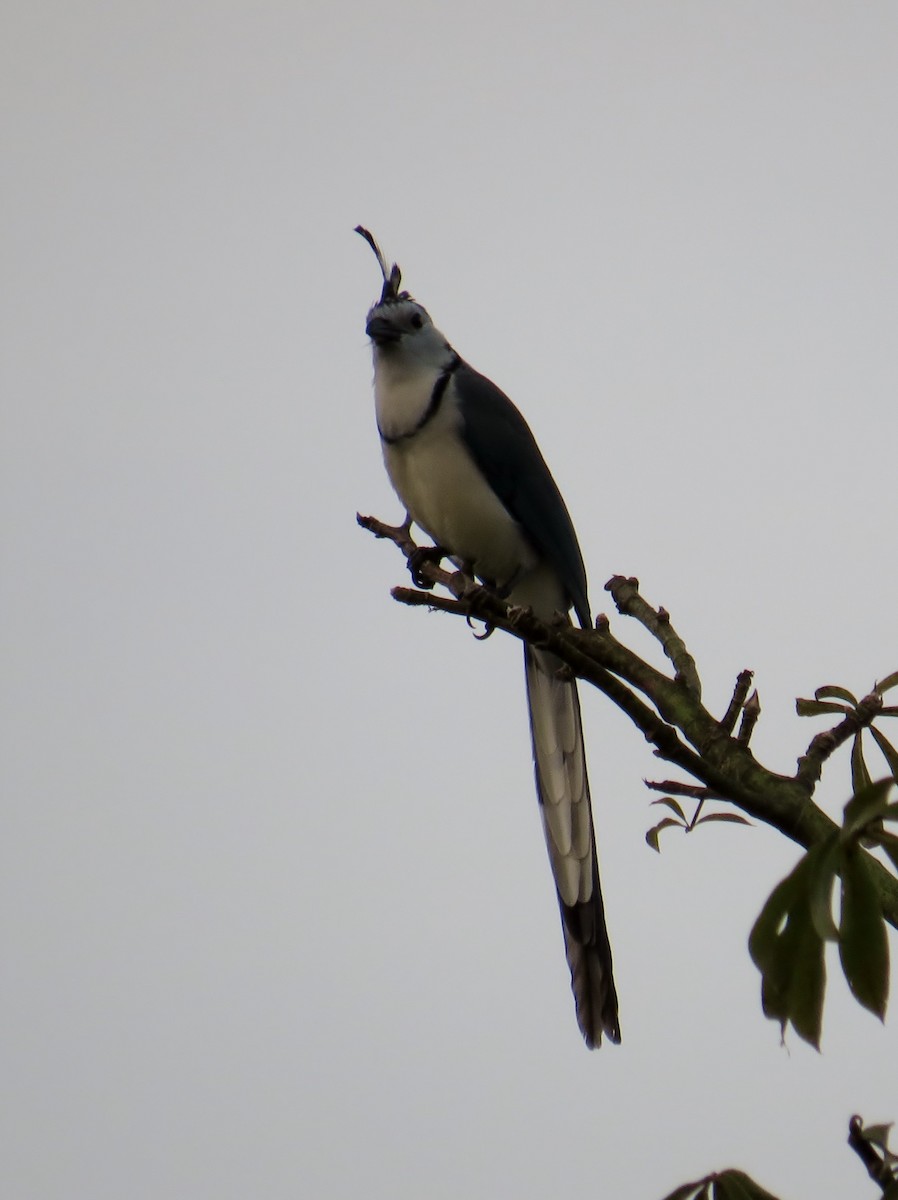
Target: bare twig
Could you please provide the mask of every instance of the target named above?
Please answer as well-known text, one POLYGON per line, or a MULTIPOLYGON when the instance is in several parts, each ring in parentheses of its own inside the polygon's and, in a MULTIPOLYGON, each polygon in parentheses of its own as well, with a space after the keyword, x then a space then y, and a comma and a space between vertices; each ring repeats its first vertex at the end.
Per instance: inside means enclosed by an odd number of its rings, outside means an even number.
POLYGON ((742 719, 737 737, 738 742, 747 748, 761 711, 761 706, 756 688, 743 706, 742 713, 742 719))
POLYGON ((726 712, 720 722, 721 726, 727 733, 732 734, 735 729, 737 720, 748 695, 754 673, 746 668, 738 675, 732 697, 726 712))
POLYGON ((726 801, 727 797, 718 794, 706 787, 675 781, 656 781, 644 780, 645 787, 655 791, 702 801, 711 800, 726 801))
POLYGON ((884 1195, 894 1194, 894 1190, 898 1181, 894 1170, 884 1154, 880 1153, 876 1146, 865 1134, 862 1119, 855 1115, 850 1118, 849 1125, 848 1143, 864 1164, 869 1176, 880 1188, 884 1195))
POLYGON ((655 610, 639 595, 639 581, 633 577, 614 576, 605 584, 605 590, 610 592, 620 613, 636 618, 660 643, 665 654, 674 666, 677 679, 697 697, 701 697, 701 683, 694 660, 683 641, 671 625, 669 613, 662 606, 655 610))

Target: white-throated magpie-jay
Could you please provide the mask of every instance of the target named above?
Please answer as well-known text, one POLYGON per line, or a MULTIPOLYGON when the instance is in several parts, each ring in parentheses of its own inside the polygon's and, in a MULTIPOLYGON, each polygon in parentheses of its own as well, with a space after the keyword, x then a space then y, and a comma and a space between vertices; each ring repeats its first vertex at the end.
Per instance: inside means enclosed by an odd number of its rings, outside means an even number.
MULTIPOLYGON (((386 468, 393 486, 411 518, 443 551, 487 584, 500 588, 511 604, 529 606, 543 619, 574 609, 583 628, 591 627, 585 569, 572 521, 553 478, 523 417, 502 391, 462 360, 435 326, 425 309, 400 288, 401 274, 395 263, 390 270, 369 231, 356 227, 377 255, 384 281, 381 298, 368 312, 366 330, 373 344, 375 410, 386 468)), ((599 1046, 603 1033, 614 1042, 620 1041, 617 1001, 599 875, 576 681, 559 675, 560 660, 547 651, 525 647, 525 670, 537 791, 559 903, 578 1021, 588 1047, 599 1046)))

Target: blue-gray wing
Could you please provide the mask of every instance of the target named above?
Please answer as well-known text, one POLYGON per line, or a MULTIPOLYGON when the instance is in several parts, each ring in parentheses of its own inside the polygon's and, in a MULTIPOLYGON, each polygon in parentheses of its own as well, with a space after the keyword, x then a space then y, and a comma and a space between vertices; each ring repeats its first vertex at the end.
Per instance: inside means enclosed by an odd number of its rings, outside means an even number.
POLYGON ((463 421, 462 433, 467 446, 489 484, 539 553, 555 567, 584 628, 591 624, 584 563, 573 524, 564 501, 526 421, 508 397, 488 379, 463 363, 454 373, 455 388, 463 421))

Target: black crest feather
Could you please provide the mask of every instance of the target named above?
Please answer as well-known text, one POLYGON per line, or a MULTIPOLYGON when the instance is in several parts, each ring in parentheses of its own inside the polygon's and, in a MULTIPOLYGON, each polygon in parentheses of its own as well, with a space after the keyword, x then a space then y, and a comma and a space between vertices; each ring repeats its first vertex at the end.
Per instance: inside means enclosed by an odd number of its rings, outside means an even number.
POLYGON ((369 230, 359 224, 354 230, 366 240, 376 257, 383 277, 383 286, 380 303, 409 298, 408 293, 400 292, 401 272, 398 264, 394 262, 388 272, 385 258, 376 240, 369 230))

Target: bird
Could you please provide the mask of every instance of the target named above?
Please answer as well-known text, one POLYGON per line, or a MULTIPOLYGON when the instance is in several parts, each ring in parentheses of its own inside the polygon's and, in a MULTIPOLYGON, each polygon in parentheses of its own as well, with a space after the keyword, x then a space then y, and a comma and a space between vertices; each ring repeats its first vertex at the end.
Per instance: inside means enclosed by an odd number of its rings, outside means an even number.
MULTIPOLYGON (((432 557, 448 557, 481 583, 496 589, 510 605, 527 607, 544 620, 574 611, 582 628, 591 628, 586 572, 576 533, 564 500, 524 417, 501 389, 466 363, 434 324, 426 309, 401 288, 402 273, 396 262, 390 267, 372 234, 361 225, 355 228, 376 255, 383 280, 381 296, 367 312, 366 331, 372 346, 376 421, 388 478, 406 510, 406 525, 414 523, 434 541, 432 557)), ((618 1044, 621 1036, 611 951, 601 890, 577 682, 551 651, 524 644, 525 676, 537 796, 558 900, 578 1024, 589 1049, 600 1046, 603 1036, 618 1044)))

